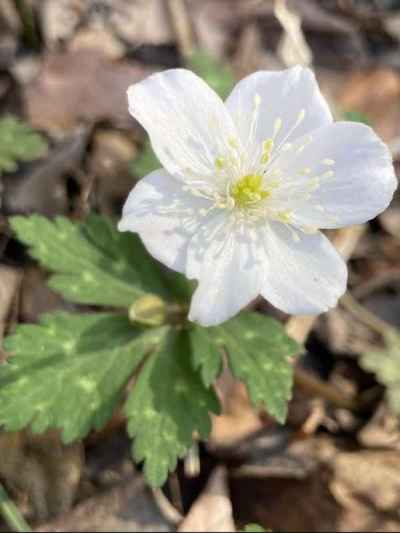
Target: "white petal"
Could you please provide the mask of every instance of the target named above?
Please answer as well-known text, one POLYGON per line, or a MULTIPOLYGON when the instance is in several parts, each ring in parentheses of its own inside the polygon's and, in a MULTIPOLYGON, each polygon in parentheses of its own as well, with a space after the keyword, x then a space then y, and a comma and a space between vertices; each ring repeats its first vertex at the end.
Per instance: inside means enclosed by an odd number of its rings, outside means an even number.
POLYGON ((226 104, 233 117, 244 146, 248 141, 249 137, 253 135, 255 143, 260 144, 265 140, 274 137, 274 127, 281 121, 282 126, 275 138, 276 145, 283 141, 300 116, 304 114, 303 118, 286 141, 291 141, 315 129, 328 124, 332 122, 332 116, 327 103, 321 93, 313 73, 310 69, 297 66, 283 71, 271 72, 263 71, 257 72, 245 78, 238 83, 227 100, 226 104), (258 115, 254 133, 251 133, 255 107, 259 102, 258 115))
MULTIPOLYGON (((299 155, 297 146, 303 146, 303 140, 299 140, 289 152, 283 153, 277 161, 276 166, 281 168, 285 176, 296 181, 300 186, 297 199, 301 198, 300 189, 306 190, 305 184, 317 176, 321 176, 319 187, 311 193, 311 198, 295 210, 295 219, 298 223, 323 228, 336 228, 348 225, 362 223, 374 217, 385 209, 391 201, 397 182, 389 150, 369 126, 352 122, 338 122, 313 132, 311 141, 299 155), (301 175, 301 169, 307 168, 312 171, 308 176, 301 175)), ((296 206, 296 195, 292 195, 293 206, 296 206)))
POLYGON ((206 83, 188 69, 172 69, 151 76, 129 88, 128 97, 130 113, 139 121, 149 134, 153 148, 162 165, 173 175, 188 179, 193 174, 204 177, 215 175, 215 163, 217 158, 226 156, 228 148, 228 139, 235 136, 235 128, 232 120, 221 99, 206 83))
POLYGON ((186 267, 186 257, 187 245, 196 230, 203 220, 199 210, 210 207, 208 201, 183 191, 182 183, 172 177, 165 170, 161 169, 151 173, 140 181, 130 193, 124 206, 122 218, 118 226, 119 231, 130 231, 137 232, 151 255, 169 267, 180 272, 184 272, 186 267))
POLYGON ((246 232, 233 228, 225 214, 221 214, 213 219, 194 236, 189 246, 187 275, 199 279, 199 284, 193 296, 189 315, 189 319, 197 322, 204 326, 213 326, 228 320, 259 295, 265 273, 265 253, 256 240, 252 240, 246 232))
POLYGON ((345 263, 328 239, 321 233, 310 235, 301 234, 299 243, 295 241, 287 228, 282 224, 274 221, 266 233, 266 247, 268 255, 268 274, 263 286, 261 294, 276 307, 290 314, 300 315, 307 314, 319 314, 336 305, 338 300, 345 291, 347 280, 347 269, 345 263))

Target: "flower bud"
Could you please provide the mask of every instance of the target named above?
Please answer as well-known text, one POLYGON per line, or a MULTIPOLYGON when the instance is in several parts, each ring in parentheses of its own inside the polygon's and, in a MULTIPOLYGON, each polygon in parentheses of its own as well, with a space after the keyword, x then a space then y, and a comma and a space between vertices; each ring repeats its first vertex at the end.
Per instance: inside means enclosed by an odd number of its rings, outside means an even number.
POLYGON ((167 314, 167 310, 166 303, 158 296, 151 294, 147 294, 134 302, 129 309, 129 318, 131 322, 135 322, 149 326, 160 326, 166 322, 167 314))

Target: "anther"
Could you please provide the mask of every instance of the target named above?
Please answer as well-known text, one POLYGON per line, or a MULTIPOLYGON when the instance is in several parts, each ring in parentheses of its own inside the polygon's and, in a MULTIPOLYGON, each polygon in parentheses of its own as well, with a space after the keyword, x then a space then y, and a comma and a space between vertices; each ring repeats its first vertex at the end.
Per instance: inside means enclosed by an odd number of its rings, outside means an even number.
POLYGON ((225 158, 223 157, 217 157, 215 161, 215 165, 218 170, 222 170, 225 164, 225 158))
POLYGON ((277 118, 274 123, 274 137, 278 134, 282 127, 282 120, 281 118, 277 118))
POLYGON ((254 100, 254 104, 255 108, 258 108, 260 106, 261 102, 261 96, 257 93, 256 95, 255 93, 254 100))

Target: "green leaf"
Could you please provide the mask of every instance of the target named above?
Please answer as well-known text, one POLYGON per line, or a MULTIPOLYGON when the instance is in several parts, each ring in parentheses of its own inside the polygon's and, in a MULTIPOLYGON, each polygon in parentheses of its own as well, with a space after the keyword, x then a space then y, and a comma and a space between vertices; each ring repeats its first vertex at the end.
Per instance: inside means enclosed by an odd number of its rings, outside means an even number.
POLYGON ((193 366, 196 370, 200 369, 203 382, 207 387, 211 386, 222 371, 222 355, 221 350, 215 342, 210 329, 193 324, 193 325, 189 331, 192 353, 192 362, 193 366))
POLYGON ((266 530, 261 526, 257 524, 252 523, 247 525, 244 530, 244 533, 266 533, 266 530))
POLYGON ((148 174, 162 167, 159 161, 152 148, 150 141, 147 139, 138 157, 132 161, 131 166, 131 170, 132 174, 138 178, 142 178, 148 174))
POLYGON ((221 98, 225 99, 229 94, 235 84, 235 78, 232 69, 226 64, 219 61, 204 50, 199 49, 194 52, 187 61, 187 67, 195 72, 199 76, 205 80, 219 95, 221 98))
POLYGON ((152 346, 156 344, 165 333, 165 328, 145 330, 133 327, 126 317, 102 313, 76 315, 61 312, 43 316, 39 325, 22 325, 17 328, 16 333, 6 339, 4 348, 12 354, 6 363, 0 366, 0 425, 9 431, 17 431, 31 424, 34 432, 41 432, 53 427, 62 429, 63 441, 68 442, 84 437, 92 428, 100 429, 108 421, 121 398, 124 387, 135 369, 152 346))
POLYGON ((14 172, 18 166, 18 162, 24 162, 33 160, 44 155, 47 150, 47 144, 43 137, 33 130, 26 124, 12 116, 7 116, 0 119, 0 175, 4 172, 14 172))
POLYGON ((214 328, 210 328, 217 344, 226 348, 229 355, 229 363, 233 374, 246 384, 251 400, 256 406, 264 405, 269 413, 276 418, 279 422, 284 423, 287 413, 287 404, 291 397, 293 381, 293 371, 291 360, 300 350, 300 346, 286 334, 282 324, 271 318, 257 313, 249 312, 244 312, 228 322, 214 328))
POLYGON ((366 370, 375 373, 378 381, 386 387, 386 393, 389 405, 395 414, 400 414, 400 333, 390 333, 385 336, 386 349, 382 350, 378 350, 365 353, 361 358, 360 362, 362 367, 366 370))
POLYGON ((207 438, 211 429, 210 412, 218 413, 219 409, 218 401, 213 391, 204 387, 199 376, 193 369, 190 363, 190 345, 187 331, 170 330, 156 350, 147 360, 127 403, 125 411, 128 418, 128 427, 130 435, 135 438, 133 453, 136 461, 145 461, 144 472, 149 483, 154 486, 161 486, 165 481, 169 471, 176 469, 177 459, 185 456, 193 441, 193 433, 197 431, 203 439, 207 438))
POLYGON ((372 125, 372 122, 370 118, 365 113, 357 111, 348 110, 343 112, 343 118, 344 120, 357 122, 363 123, 367 125, 372 125))
POLYGON ((183 298, 181 277, 170 275, 164 279, 161 267, 150 257, 136 234, 118 232, 110 221, 98 215, 92 215, 83 223, 75 223, 64 217, 58 217, 52 221, 38 215, 27 217, 11 217, 11 225, 20 240, 30 246, 30 252, 44 267, 56 273, 50 279, 49 286, 70 300, 79 303, 123 307, 127 307, 144 294, 153 293, 165 298, 183 298))

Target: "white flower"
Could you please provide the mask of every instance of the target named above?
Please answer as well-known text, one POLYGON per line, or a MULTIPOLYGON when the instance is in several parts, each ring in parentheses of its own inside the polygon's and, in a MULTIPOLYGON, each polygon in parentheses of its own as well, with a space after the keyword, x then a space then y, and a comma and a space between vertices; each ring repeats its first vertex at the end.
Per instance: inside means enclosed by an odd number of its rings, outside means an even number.
POLYGON ((191 303, 189 318, 205 326, 218 324, 230 318, 260 294, 277 307, 290 314, 318 314, 334 306, 345 290, 347 278, 346 265, 320 229, 342 227, 367 221, 385 209, 390 201, 397 184, 389 150, 369 127, 360 123, 334 122, 312 72, 307 68, 296 67, 280 72, 257 72, 238 83, 225 103, 199 78, 189 70, 175 69, 153 75, 128 89, 129 111, 149 133, 154 150, 164 168, 151 173, 137 184, 127 199, 118 229, 138 232, 149 252, 162 263, 199 281, 191 303))

